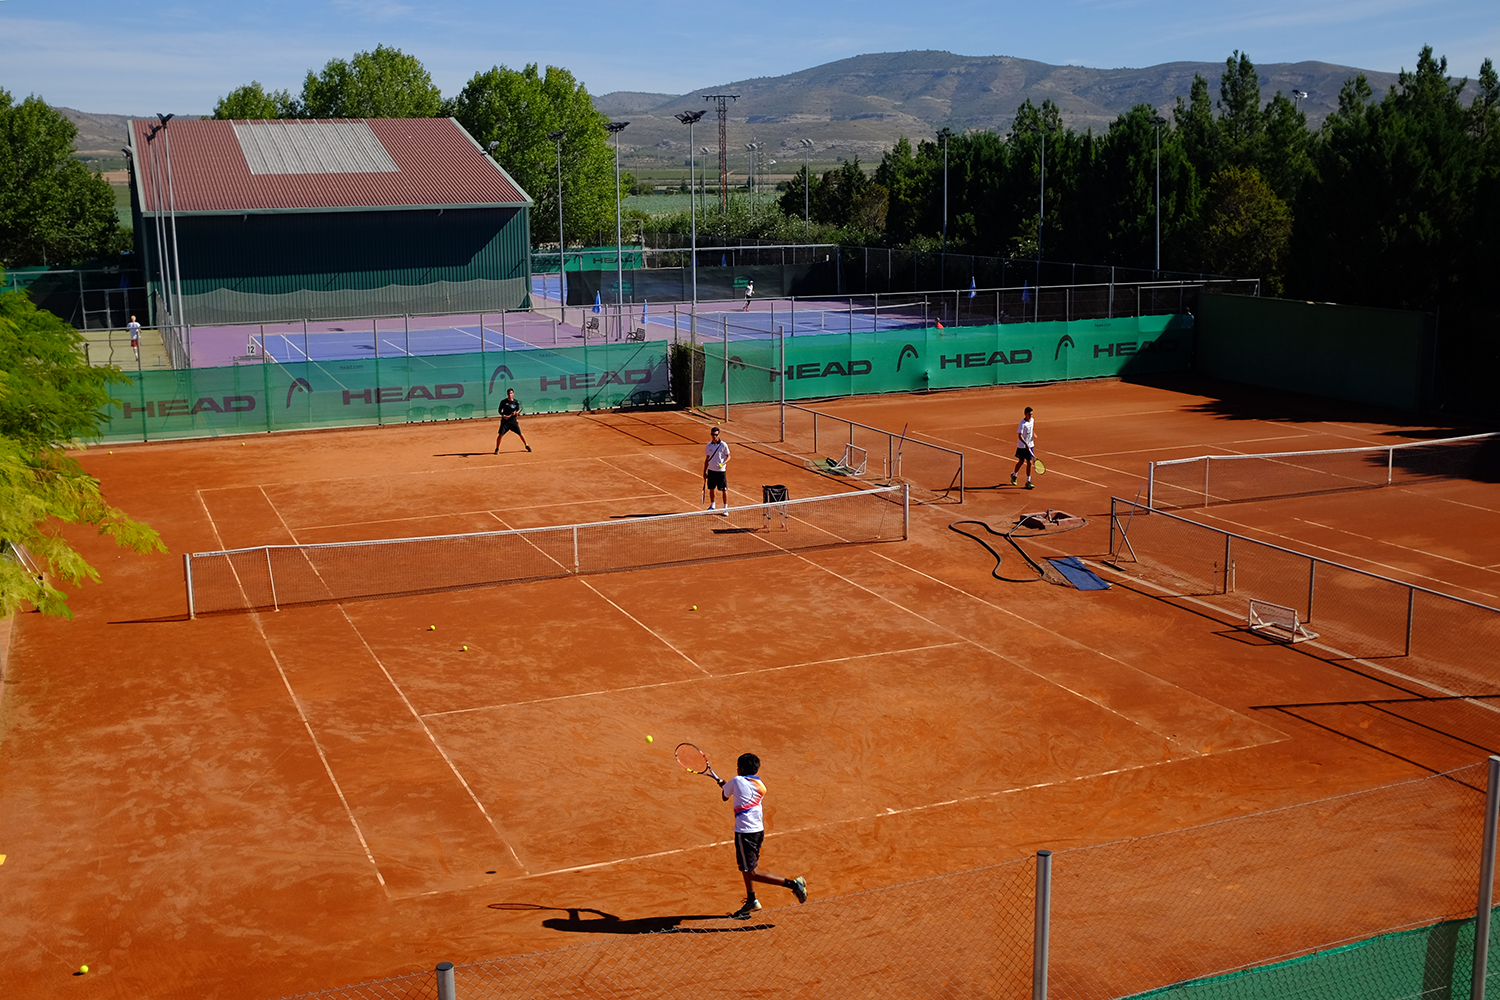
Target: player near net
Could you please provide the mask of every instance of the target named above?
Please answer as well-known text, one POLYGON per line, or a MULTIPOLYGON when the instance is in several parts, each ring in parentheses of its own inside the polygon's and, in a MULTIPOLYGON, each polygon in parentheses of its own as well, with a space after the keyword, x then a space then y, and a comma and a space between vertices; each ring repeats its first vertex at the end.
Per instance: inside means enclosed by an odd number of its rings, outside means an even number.
POLYGON ((519 427, 518 416, 521 411, 521 405, 515 396, 514 389, 507 389, 506 397, 499 403, 498 412, 501 420, 496 440, 494 454, 498 454, 499 448, 504 435, 508 432, 514 432, 521 441, 527 452, 532 451, 519 427))
POLYGON ((676 753, 679 762, 689 770, 709 776, 719 784, 723 800, 731 804, 734 811, 734 839, 737 865, 743 877, 746 897, 740 908, 729 915, 733 919, 745 920, 762 907, 753 890, 756 883, 780 886, 792 891, 799 903, 806 903, 807 887, 803 876, 789 879, 758 870, 759 858, 764 835, 763 802, 767 789, 759 775, 760 759, 753 753, 742 753, 737 760, 738 776, 725 781, 715 774, 705 754, 692 744, 680 744, 676 753))
POLYGON ((715 500, 714 493, 716 489, 720 492, 723 503, 723 514, 727 515, 729 507, 727 493, 727 466, 730 456, 729 446, 722 440, 720 428, 714 426, 710 432, 710 440, 705 446, 705 458, 703 472, 705 497, 708 501, 708 510, 715 510, 715 500))

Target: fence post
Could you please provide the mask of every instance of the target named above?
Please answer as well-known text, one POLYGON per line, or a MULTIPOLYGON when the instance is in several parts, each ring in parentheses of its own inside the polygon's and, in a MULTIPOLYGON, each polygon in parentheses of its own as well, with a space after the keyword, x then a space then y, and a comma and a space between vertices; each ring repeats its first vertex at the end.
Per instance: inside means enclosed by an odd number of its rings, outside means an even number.
POLYGON ((1406 631, 1405 656, 1411 656, 1411 651, 1412 637, 1414 617, 1415 588, 1409 586, 1406 631))
POLYGON ((1310 562, 1307 609, 1306 621, 1311 622, 1313 619, 1313 611, 1315 592, 1315 577, 1317 560, 1313 558, 1310 562))
POLYGON ((1147 508, 1154 508, 1154 472, 1155 462, 1148 462, 1148 479, 1146 492, 1147 508))
POLYGON ((910 484, 903 484, 902 488, 903 498, 903 540, 908 540, 910 536, 910 484))
POLYGON ((1223 573, 1224 574, 1223 593, 1227 595, 1231 590, 1232 535, 1226 532, 1225 539, 1223 573))
POLYGON ((1393 482, 1393 465, 1394 447, 1388 449, 1387 484, 1388 486, 1393 482))
POLYGON ((193 592, 192 574, 191 565, 191 553, 184 553, 183 558, 188 612, 189 620, 195 619, 195 610, 193 592))
POLYGON ((785 443, 786 381, 785 328, 780 326, 777 331, 780 344, 780 369, 779 373, 780 393, 780 428, 778 441, 785 443))
POLYGON ((1484 832, 1484 840, 1481 846, 1481 867, 1476 918, 1473 977, 1471 987, 1471 1000, 1484 1000, 1486 991, 1487 962, 1496 852, 1497 824, 1500 820, 1500 770, 1500 757, 1491 755, 1488 761, 1488 775, 1484 832))
POLYGON ((1050 929, 1050 909, 1052 852, 1048 850, 1038 850, 1037 855, 1035 907, 1033 975, 1032 1000, 1046 1000, 1047 992, 1048 960, 1050 929))
POLYGON ((439 963, 436 967, 437 992, 438 1000, 456 1000, 456 992, 454 968, 453 963, 446 961, 439 963))

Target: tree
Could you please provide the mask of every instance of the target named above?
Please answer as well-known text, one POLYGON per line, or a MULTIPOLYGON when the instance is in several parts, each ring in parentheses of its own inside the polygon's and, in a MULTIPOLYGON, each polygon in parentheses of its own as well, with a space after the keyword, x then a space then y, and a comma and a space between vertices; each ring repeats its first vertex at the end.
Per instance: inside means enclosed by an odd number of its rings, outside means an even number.
POLYGON ((77 127, 35 95, 16 105, 8 92, 0 88, 0 265, 9 267, 53 264, 72 265, 94 257, 117 255, 130 247, 130 232, 119 227, 111 186, 97 174, 92 174, 72 154, 77 127))
POLYGON ((571 241, 600 230, 613 221, 615 195, 612 151, 604 127, 608 119, 594 108, 589 92, 567 70, 549 66, 543 75, 534 63, 519 71, 499 66, 475 75, 445 109, 482 145, 494 142, 493 158, 536 200, 532 233, 540 241, 549 230, 543 219, 557 219, 557 148, 549 133, 563 131, 562 154, 564 230, 571 241))
POLYGON ((267 92, 259 81, 252 81, 252 83, 235 89, 216 103, 212 118, 223 120, 280 119, 301 117, 301 109, 298 102, 285 90, 267 92))
POLYGON ((1223 275, 1254 275, 1261 278, 1271 293, 1278 294, 1282 291, 1282 262, 1292 235, 1292 212, 1254 169, 1227 166, 1211 180, 1194 241, 1199 267, 1206 272, 1223 275))
POLYGON ((441 93, 419 60, 396 49, 380 45, 372 52, 357 53, 347 62, 340 59, 329 60, 320 74, 309 71, 303 85, 300 101, 300 118, 413 118, 438 116, 442 110, 441 93))
MULTIPOLYGON (((23 546, 55 574, 73 584, 98 580, 98 573, 60 536, 60 524, 86 524, 136 552, 166 551, 155 531, 104 502, 99 483, 62 450, 76 439, 98 438, 100 412, 109 399, 109 384, 129 382, 117 367, 90 367, 81 352, 82 338, 58 318, 37 309, 22 292, 0 293, 0 542, 23 546)), ((65 596, 47 579, 33 579, 17 562, 0 557, 0 618, 12 613, 28 602, 47 614, 70 617, 65 596)))

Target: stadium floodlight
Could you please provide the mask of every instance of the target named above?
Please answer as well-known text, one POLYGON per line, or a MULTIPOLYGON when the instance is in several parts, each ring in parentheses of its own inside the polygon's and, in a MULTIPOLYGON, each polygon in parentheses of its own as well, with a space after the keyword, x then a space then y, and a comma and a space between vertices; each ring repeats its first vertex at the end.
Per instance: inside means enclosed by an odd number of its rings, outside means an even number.
MULTIPOLYGON (((170 147, 170 134, 167 129, 167 125, 176 115, 157 113, 161 125, 160 130, 165 135, 164 152, 166 166, 168 205, 170 224, 172 249, 171 262, 175 277, 177 307, 176 320, 179 327, 184 321, 184 315, 178 240, 175 218, 175 194, 170 147)), ((168 294, 171 295, 171 286, 169 282, 168 294)))
POLYGON ((559 294, 560 322, 565 322, 566 293, 565 288, 565 242, 563 222, 563 193, 561 163, 561 143, 566 134, 565 130, 557 130, 547 133, 548 139, 554 142, 556 147, 556 159, 558 202, 559 236, 559 294))
POLYGON ((811 178, 809 160, 810 151, 814 144, 810 139, 802 138, 800 144, 804 151, 804 185, 805 219, 805 238, 810 241, 810 198, 811 178))
POLYGON ((623 264, 621 218, 619 152, 618 135, 630 122, 609 122, 604 126, 614 139, 615 156, 617 246, 617 324, 623 324, 623 264))
MULTIPOLYGON (((1053 129, 1043 121, 1037 124, 1030 124, 1026 126, 1028 131, 1039 134, 1041 138, 1040 160, 1039 207, 1037 259, 1039 265, 1042 253, 1042 236, 1045 214, 1045 138, 1047 133, 1053 129)), ((1038 300, 1041 295, 1038 291, 1038 300)))
MULTIPOLYGON (((690 337, 692 342, 696 344, 697 272, 696 239, 696 205, 697 201, 695 171, 695 150, 693 138, 693 127, 706 113, 706 109, 675 114, 678 120, 689 127, 690 135, 689 145, 690 157, 690 204, 691 240, 690 246, 691 258, 691 287, 692 302, 690 316, 690 337)), ((704 147, 705 154, 708 147, 704 147)))
POLYGON ((1160 143, 1161 127, 1167 124, 1167 120, 1159 114, 1153 116, 1148 120, 1155 128, 1156 148, 1155 214, 1155 276, 1159 277, 1160 266, 1160 143))

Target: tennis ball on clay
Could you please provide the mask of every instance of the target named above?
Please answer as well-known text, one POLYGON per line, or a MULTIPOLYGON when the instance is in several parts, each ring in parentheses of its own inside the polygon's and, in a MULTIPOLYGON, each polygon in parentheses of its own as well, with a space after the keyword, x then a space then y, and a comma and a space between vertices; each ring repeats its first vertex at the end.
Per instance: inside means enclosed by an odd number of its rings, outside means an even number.
POLYGON ((691 611, 695 611, 697 610, 697 606, 696 605, 692 605, 690 609, 691 611))
POLYGON ((468 651, 468 647, 467 645, 463 645, 462 647, 461 645, 461 651, 468 651))
POLYGON ((79 971, 82 973, 86 973, 90 970, 87 964, 79 966, 79 971))
POLYGON ((646 741, 649 743, 654 743, 654 739, 649 733, 646 737, 646 741))
POLYGON ((435 625, 429 625, 429 631, 435 631, 436 627, 435 625))

